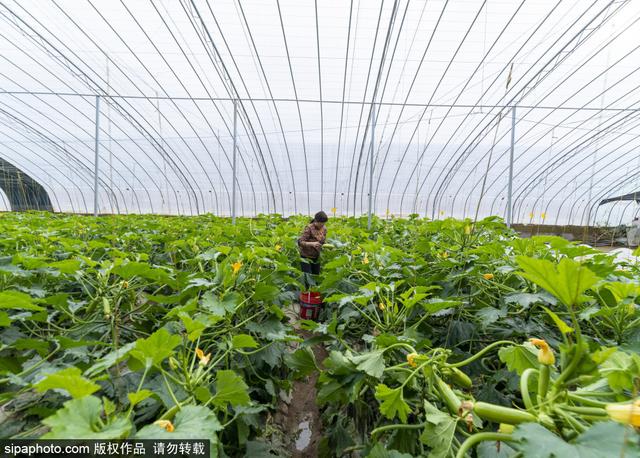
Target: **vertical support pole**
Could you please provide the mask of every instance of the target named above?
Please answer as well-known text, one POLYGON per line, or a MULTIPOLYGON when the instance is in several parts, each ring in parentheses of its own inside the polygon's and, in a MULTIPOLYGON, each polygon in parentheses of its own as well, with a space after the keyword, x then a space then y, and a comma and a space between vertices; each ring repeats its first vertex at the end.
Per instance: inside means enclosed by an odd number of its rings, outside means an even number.
POLYGON ((156 106, 158 117, 158 122, 159 142, 161 146, 162 151, 163 169, 163 175, 162 180, 165 184, 165 193, 162 197, 162 211, 167 214, 171 214, 169 199, 169 182, 168 184, 169 179, 167 175, 167 161, 165 156, 164 145, 164 138, 162 132, 162 118, 160 108, 160 98, 157 90, 156 93, 156 106))
POLYGON ((95 105, 96 109, 95 118, 95 148, 94 171, 94 216, 98 216, 98 187, 99 181, 98 177, 99 171, 99 141, 100 101, 100 97, 101 96, 97 95, 95 105))
POLYGON ((512 218, 513 218, 512 211, 513 211, 512 204, 513 173, 514 154, 515 144, 515 134, 516 112, 516 107, 515 104, 512 108, 512 115, 511 138, 511 146, 510 151, 509 170, 508 189, 507 212, 507 226, 511 227, 513 223, 512 218))
POLYGON ((372 107, 371 128, 370 164, 369 177, 369 190, 368 213, 368 230, 372 229, 371 228, 372 218, 372 199, 373 183, 374 161, 375 126, 376 118, 376 110, 375 103, 372 107))
POLYGON ((237 142, 237 100, 234 99, 234 107, 233 142, 233 157, 232 180, 232 224, 235 225, 236 223, 236 170, 237 142))
MULTIPOLYGON (((107 102, 108 137, 109 163, 109 194, 114 196, 113 197, 115 201, 115 194, 113 191, 113 167, 112 163, 113 159, 111 121, 111 112, 110 108, 111 104, 107 102)), ((107 56, 106 65, 107 89, 107 97, 110 93, 109 65, 109 59, 107 56)))

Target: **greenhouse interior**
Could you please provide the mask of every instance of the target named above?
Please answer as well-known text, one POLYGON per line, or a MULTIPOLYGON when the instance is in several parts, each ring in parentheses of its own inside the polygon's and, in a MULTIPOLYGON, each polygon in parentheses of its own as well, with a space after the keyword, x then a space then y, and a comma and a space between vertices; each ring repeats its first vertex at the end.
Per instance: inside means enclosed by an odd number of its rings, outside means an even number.
POLYGON ((1 0, 0 5, 0 447, 2 456, 74 457, 131 456, 450 458, 640 457, 640 65, 640 3, 627 0, 1 0))

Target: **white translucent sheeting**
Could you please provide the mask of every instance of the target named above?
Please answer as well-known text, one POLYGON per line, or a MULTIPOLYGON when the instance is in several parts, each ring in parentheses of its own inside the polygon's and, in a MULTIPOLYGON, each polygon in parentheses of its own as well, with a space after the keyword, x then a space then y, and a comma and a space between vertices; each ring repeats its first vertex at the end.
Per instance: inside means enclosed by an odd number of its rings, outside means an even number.
POLYGON ((0 211, 10 211, 10 206, 9 201, 5 193, 1 190, 0 191, 0 211))
POLYGON ((371 135, 369 124, 372 107, 376 110, 373 179, 374 212, 380 216, 417 214, 431 218, 506 215, 512 105, 516 105, 513 213, 515 222, 557 224, 626 224, 639 210, 634 201, 597 205, 604 198, 640 190, 638 147, 640 84, 639 52, 640 4, 628 1, 529 1, 287 0, 155 0, 141 1, 13 0, 0 4, 0 155, 43 184, 56 211, 93 213, 95 96, 100 95, 99 213, 231 214, 233 99, 239 100, 237 187, 237 214, 247 216, 260 213, 309 214, 320 209, 343 216, 367 213, 371 135))

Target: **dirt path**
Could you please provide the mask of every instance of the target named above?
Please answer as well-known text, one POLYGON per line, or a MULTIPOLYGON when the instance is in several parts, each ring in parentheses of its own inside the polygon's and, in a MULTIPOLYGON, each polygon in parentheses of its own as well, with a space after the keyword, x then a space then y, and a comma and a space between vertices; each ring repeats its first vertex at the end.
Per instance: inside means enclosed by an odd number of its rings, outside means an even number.
MULTIPOLYGON (((275 419, 276 423, 280 425, 286 436, 287 446, 292 458, 312 458, 318 456, 318 447, 322 438, 322 422, 320 412, 316 402, 317 396, 316 384, 319 374, 315 372, 304 379, 294 381, 289 398, 281 401, 275 419)), ((311 347, 319 366, 328 355, 327 351, 320 343, 311 347)), ((313 333, 299 329, 296 325, 297 317, 293 313, 289 315, 291 323, 297 331, 298 335, 306 340, 313 337, 313 333)))

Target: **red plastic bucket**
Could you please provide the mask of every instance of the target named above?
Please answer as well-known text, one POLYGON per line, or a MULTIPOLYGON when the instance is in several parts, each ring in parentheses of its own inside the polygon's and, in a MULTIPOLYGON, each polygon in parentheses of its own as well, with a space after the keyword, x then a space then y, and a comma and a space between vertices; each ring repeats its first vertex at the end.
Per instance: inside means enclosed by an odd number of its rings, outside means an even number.
POLYGON ((318 320, 320 310, 322 306, 322 295, 318 292, 301 292, 299 296, 300 302, 300 315, 301 319, 318 320))

